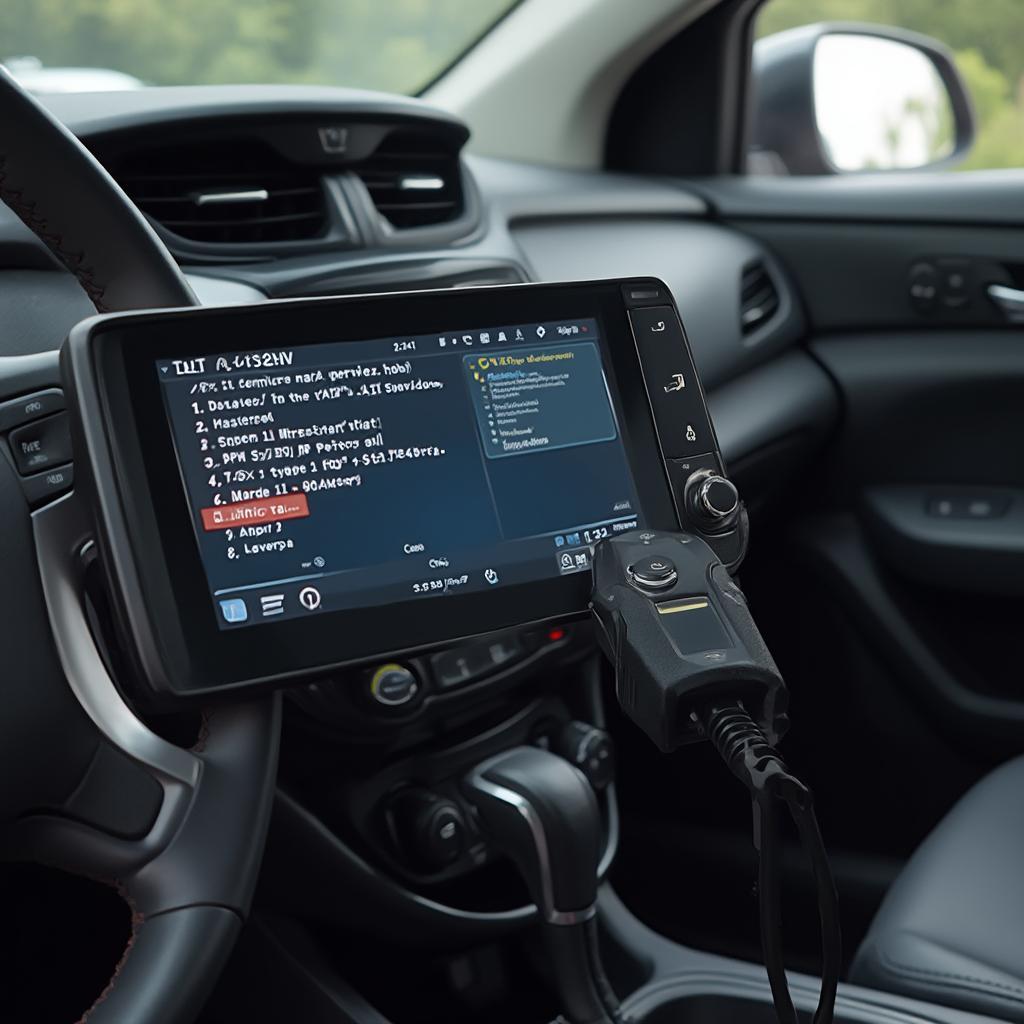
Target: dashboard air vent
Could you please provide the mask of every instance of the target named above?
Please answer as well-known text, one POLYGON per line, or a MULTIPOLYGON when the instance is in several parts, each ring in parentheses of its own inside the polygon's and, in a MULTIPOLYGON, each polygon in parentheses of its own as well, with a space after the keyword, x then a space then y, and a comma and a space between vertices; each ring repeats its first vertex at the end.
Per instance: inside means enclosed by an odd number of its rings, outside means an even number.
POLYGON ((770 319, 779 308, 779 295, 775 284, 763 263, 758 261, 747 265, 744 269, 741 280, 741 299, 740 304, 741 330, 744 335, 752 333, 770 319))
POLYGON ((417 133, 396 133, 384 141, 376 151, 354 170, 364 183, 379 214, 398 230, 446 223, 456 219, 463 213, 464 201, 458 153, 439 147, 437 139, 417 133))
POLYGON ((137 152, 120 162, 114 173, 122 187, 144 213, 177 236, 199 242, 230 245, 255 245, 313 239, 325 234, 328 224, 322 184, 317 170, 294 165, 263 143, 231 141, 189 144, 137 152))

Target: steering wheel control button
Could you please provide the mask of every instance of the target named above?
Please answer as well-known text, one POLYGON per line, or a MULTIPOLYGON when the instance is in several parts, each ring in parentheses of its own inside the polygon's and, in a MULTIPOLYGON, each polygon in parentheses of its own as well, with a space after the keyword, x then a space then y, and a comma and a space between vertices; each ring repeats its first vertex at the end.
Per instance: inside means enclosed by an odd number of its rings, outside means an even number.
POLYGON ((678 577, 677 571, 673 562, 664 556, 655 555, 637 562, 628 568, 629 576, 634 585, 641 589, 659 591, 671 587, 676 581, 678 577))
POLYGON ((21 425, 65 409, 65 399, 62 391, 57 388, 40 392, 0 404, 0 432, 5 432, 21 425))
POLYGON ((21 482, 23 490, 30 506, 35 508, 60 495, 71 489, 73 482, 73 467, 70 463, 35 475, 23 478, 21 482))
POLYGON ((376 669, 370 680, 370 695, 377 704, 388 707, 395 707, 407 704, 414 699, 419 690, 419 684, 415 675, 405 666, 395 663, 387 663, 376 669))
POLYGON ((10 447, 19 471, 23 475, 35 474, 45 469, 70 462, 72 454, 69 420, 66 411, 36 421, 12 431, 9 437, 10 447))

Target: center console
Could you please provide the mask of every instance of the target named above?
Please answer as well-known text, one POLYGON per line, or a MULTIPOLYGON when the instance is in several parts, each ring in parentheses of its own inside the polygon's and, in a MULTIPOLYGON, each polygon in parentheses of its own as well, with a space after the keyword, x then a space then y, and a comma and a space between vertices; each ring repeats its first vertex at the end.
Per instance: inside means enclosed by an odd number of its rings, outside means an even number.
MULTIPOLYGON (((745 679, 757 688, 777 677, 769 657, 735 626, 749 612, 731 577, 747 548, 747 515, 725 470, 682 324, 668 289, 657 279, 633 279, 284 301, 259 305, 130 313, 84 321, 61 352, 76 460, 76 492, 87 497, 93 543, 80 548, 91 568, 92 624, 122 693, 142 715, 162 720, 278 688, 289 696, 274 817, 263 863, 259 904, 270 913, 247 930, 222 1018, 277 1019, 330 998, 309 1020, 374 1024, 422 1020, 419 987, 437 984, 432 964, 445 950, 446 989, 466 1006, 500 1008, 502 991, 512 998, 502 1019, 546 1021, 561 1008, 576 1021, 771 1020, 771 997, 763 968, 679 947, 643 927, 605 884, 619 835, 614 751, 602 707, 610 684, 589 614, 596 601, 600 642, 616 667, 619 703, 647 731, 680 696, 667 684, 658 707, 632 698, 677 659, 688 663, 687 695, 706 693, 711 678, 754 649, 745 679), (624 658, 642 614, 661 622, 657 662, 624 658), (339 926, 360 940, 344 949, 359 990, 324 960, 339 926), (548 980, 547 995, 534 996, 521 983, 497 984, 509 962, 548 980), (623 587, 594 591, 595 549, 599 572, 618 551, 623 587), (526 924, 544 936, 543 952, 504 954, 526 924), (689 557, 713 569, 717 611, 701 578, 685 574, 689 557), (392 957, 406 948, 421 954, 402 957, 404 985, 396 985, 392 957), (623 592, 643 606, 623 618, 623 592)), ((836 1020, 958 1023, 956 1014, 844 987, 836 1020)), ((677 715, 662 749, 698 737, 699 719, 677 715)), ((812 1006, 818 979, 794 978, 794 1015, 812 1006)), ((783 720, 784 705, 764 701, 768 733, 783 720)))
MULTIPOLYGON (((144 712, 184 711, 274 688, 291 692, 305 740, 282 753, 277 837, 297 821, 307 831, 283 853, 269 840, 269 876, 305 881, 287 886, 285 910, 309 918, 294 892, 309 892, 315 863, 329 864, 315 891, 347 893, 331 920, 355 924, 354 888, 362 890, 368 927, 393 937, 404 917, 428 916, 435 935, 454 922, 503 930, 534 920, 557 1005, 571 1024, 620 1022, 620 998, 601 961, 597 911, 599 887, 615 853, 614 751, 604 725, 596 638, 614 667, 621 707, 665 751, 707 736, 756 798, 763 837, 775 835, 776 801, 788 801, 802 833, 817 835, 809 793, 770 749, 786 723, 783 683, 731 576, 747 548, 747 516, 725 471, 682 324, 666 286, 652 279, 289 301, 266 305, 128 313, 76 326, 62 352, 75 447, 86 456, 79 482, 94 516, 94 607, 107 611, 105 645, 127 696, 144 712)), ((761 884, 767 973, 780 1013, 796 1022, 777 942, 776 877, 764 852, 761 884)), ((827 944, 822 999, 830 1019, 838 968, 838 939, 827 944)), ((826 895, 830 876, 818 835, 815 861, 826 895)), ((825 904, 822 937, 838 928, 833 906, 825 904)))

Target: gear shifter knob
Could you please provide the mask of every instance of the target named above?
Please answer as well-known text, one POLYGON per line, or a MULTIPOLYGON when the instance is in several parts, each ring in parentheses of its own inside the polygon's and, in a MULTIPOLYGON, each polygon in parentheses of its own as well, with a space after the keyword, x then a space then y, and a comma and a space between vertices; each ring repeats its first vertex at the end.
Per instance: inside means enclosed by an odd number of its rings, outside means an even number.
POLYGON ((558 992, 564 1019, 572 1024, 611 1024, 619 1019, 617 1000, 601 966, 596 931, 596 904, 601 842, 601 819, 595 792, 581 771, 561 757, 538 748, 520 746, 481 763, 465 780, 466 797, 475 806, 483 831, 516 863, 540 912, 553 983, 558 992))
POLYGON ((595 793, 583 774, 566 760, 541 749, 523 745, 481 763, 465 780, 466 796, 475 807, 486 833, 516 864, 545 920, 550 924, 573 925, 593 915, 596 900, 601 841, 601 820, 595 793))

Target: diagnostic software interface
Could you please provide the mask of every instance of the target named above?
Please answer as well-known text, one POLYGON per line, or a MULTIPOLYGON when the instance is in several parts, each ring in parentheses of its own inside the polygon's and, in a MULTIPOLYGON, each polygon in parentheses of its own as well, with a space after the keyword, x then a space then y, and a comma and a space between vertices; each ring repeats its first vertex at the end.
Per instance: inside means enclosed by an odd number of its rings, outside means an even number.
POLYGON ((603 537, 639 526, 640 512, 600 346, 599 321, 589 318, 360 341, 343 341, 161 361, 156 364, 200 553, 221 628, 236 628, 310 614, 495 588, 589 570, 592 546, 603 537))

